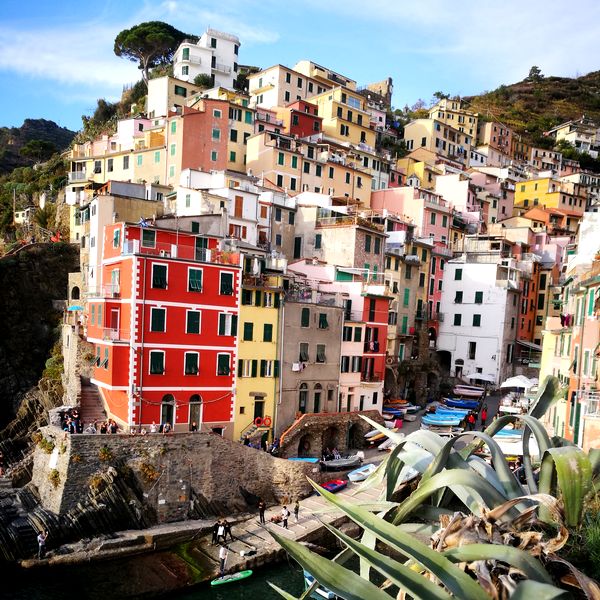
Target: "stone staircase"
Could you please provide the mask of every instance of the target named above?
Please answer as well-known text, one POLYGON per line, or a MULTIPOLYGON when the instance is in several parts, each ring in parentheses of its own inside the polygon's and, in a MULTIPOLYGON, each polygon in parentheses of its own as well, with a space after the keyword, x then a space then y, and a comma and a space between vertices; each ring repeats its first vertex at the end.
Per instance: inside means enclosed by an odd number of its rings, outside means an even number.
POLYGON ((80 377, 81 389, 79 401, 81 415, 85 428, 91 423, 96 422, 98 425, 107 418, 98 390, 97 386, 91 384, 88 378, 80 377))

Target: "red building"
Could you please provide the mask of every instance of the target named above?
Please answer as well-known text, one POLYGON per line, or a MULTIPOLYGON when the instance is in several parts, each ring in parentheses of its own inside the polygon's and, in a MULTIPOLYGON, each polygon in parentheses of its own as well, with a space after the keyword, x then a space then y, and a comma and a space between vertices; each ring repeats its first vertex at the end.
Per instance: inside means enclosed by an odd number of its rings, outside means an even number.
POLYGON ((279 117, 283 122, 286 133, 301 138, 318 134, 322 131, 322 118, 318 116, 318 110, 317 106, 301 99, 289 104, 284 108, 279 110, 279 117))
POLYGON ((239 253, 219 251, 217 238, 176 231, 123 223, 106 226, 104 233, 101 280, 103 285, 87 301, 87 340, 96 347, 96 363, 92 380, 98 387, 110 417, 125 427, 138 426, 170 422, 176 431, 188 431, 194 420, 202 430, 230 434, 233 415, 237 338, 238 294, 241 274, 239 253))
POLYGON ((363 352, 361 381, 368 383, 378 383, 382 385, 385 378, 385 361, 387 350, 387 337, 390 296, 378 296, 368 293, 364 299, 362 318, 366 325, 365 331, 364 354, 363 352))

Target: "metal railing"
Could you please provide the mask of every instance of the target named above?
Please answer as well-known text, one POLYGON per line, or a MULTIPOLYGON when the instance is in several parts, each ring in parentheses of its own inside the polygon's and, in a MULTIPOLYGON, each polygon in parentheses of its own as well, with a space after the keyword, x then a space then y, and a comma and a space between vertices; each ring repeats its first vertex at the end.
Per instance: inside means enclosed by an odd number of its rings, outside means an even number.
POLYGON ((103 338, 104 340, 128 342, 130 338, 130 330, 107 328, 103 328, 103 338))
POLYGON ((231 67, 222 63, 220 63, 216 62, 213 66, 212 64, 212 69, 215 70, 225 73, 229 74, 231 71, 231 67))
POLYGON ((241 264, 241 254, 238 252, 215 250, 217 249, 196 248, 193 243, 186 243, 182 240, 178 245, 172 244, 156 243, 152 246, 145 246, 141 244, 139 240, 128 240, 123 243, 122 251, 122 255, 138 254, 155 256, 165 258, 178 258, 187 260, 238 266, 241 264))
POLYGON ((69 183, 86 180, 86 172, 85 170, 83 171, 75 171, 69 172, 68 177, 68 179, 69 183))

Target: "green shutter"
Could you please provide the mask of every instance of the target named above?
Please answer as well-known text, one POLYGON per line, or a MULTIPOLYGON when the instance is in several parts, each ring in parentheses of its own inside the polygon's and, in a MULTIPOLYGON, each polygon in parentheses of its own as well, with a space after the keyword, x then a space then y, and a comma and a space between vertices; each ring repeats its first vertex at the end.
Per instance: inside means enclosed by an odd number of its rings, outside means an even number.
POLYGON ((252 360, 251 371, 251 376, 253 377, 257 377, 258 364, 258 360, 254 359, 252 360))
POLYGON ((325 313, 320 313, 319 316, 319 328, 322 329, 327 329, 328 327, 327 314, 325 313))
POLYGON ((301 315, 301 327, 309 327, 310 323, 310 309, 308 308, 302 308, 301 315))
POLYGON ((93 303, 91 306, 91 312, 90 325, 95 325, 95 306, 93 303))
POLYGON ((157 332, 165 332, 165 315, 166 311, 163 309, 159 309, 155 308, 151 310, 151 324, 150 331, 157 332))
POLYGON ((362 338, 362 329, 359 327, 355 327, 354 330, 354 342, 361 342, 362 338))
POLYGON ((272 340, 272 336, 273 328, 272 324, 264 324, 263 341, 267 342, 271 342, 272 340))
POLYGON ((249 322, 245 322, 244 325, 243 341, 252 341, 253 339, 253 323, 249 322))
POLYGON ((218 335, 222 336, 226 335, 226 315, 224 314, 219 314, 219 316, 218 335))
POLYGON ((407 333, 408 325, 408 316, 404 315, 402 318, 402 327, 401 332, 402 334, 406 334, 407 333))
POLYGON ((481 325, 481 315, 479 314, 474 314, 473 317, 473 326, 477 326, 477 327, 481 325))
POLYGON ((152 272, 152 287, 155 288, 166 289, 167 285, 167 269, 166 265, 153 265, 152 272))
POLYGON ((275 308, 279 308, 280 306, 280 297, 279 293, 274 293, 274 306, 275 308))
POLYGON ((588 316, 593 316, 594 302, 594 290, 590 289, 588 293, 588 313, 587 311, 588 316))
POLYGON ((457 280, 462 280, 462 269, 456 269, 455 271, 455 275, 454 279, 457 280))
POLYGON ((408 307, 409 306, 410 298, 410 290, 409 288, 405 288, 404 291, 403 301, 403 305, 404 307, 408 307))
POLYGON ((478 291, 476 292, 475 293, 475 303, 480 304, 483 302, 483 293, 482 291, 478 291))
POLYGON ((261 360, 260 363, 260 377, 265 377, 266 373, 267 360, 261 360))
POLYGON ((240 359, 238 359, 238 369, 237 371, 238 377, 241 377, 243 373, 243 363, 244 361, 240 359))
POLYGON ((261 301, 262 295, 260 290, 256 290, 255 293, 255 306, 261 306, 261 301))
POLYGON ((187 314, 187 324, 186 333, 199 334, 200 332, 200 313, 197 311, 189 311, 187 314))
POLYGON ((202 292, 202 270, 196 269, 190 269, 189 274, 188 291, 202 292))
POLYGON ((237 335, 237 331, 238 317, 237 315, 232 315, 231 335, 235 336, 237 335))
POLYGON ((100 327, 102 327, 103 323, 102 316, 102 304, 99 304, 98 307, 98 314, 97 325, 100 327))
POLYGON ((279 360, 275 360, 274 363, 273 377, 279 377, 279 360))

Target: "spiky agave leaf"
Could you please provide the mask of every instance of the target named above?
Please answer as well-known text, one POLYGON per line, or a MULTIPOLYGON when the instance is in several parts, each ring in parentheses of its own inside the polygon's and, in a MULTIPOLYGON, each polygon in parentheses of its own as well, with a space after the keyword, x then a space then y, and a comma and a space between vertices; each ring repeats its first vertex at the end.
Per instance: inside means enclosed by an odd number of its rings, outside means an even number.
POLYGON ((572 600, 572 596, 566 591, 549 584, 526 580, 519 583, 516 587, 514 592, 510 596, 511 600, 572 600))
MULTIPOLYGON (((565 521, 568 526, 575 527, 580 525, 585 499, 592 488, 592 465, 588 456, 578 447, 549 448, 543 455, 539 480, 540 489, 542 493, 551 494, 556 481, 557 495, 561 498, 564 507, 565 521)), ((545 511, 540 511, 542 519, 548 521, 548 516, 545 511)))
POLYGON ((499 561, 511 565, 519 570, 528 578, 542 583, 553 584, 553 580, 541 563, 527 552, 510 546, 495 544, 475 543, 449 549, 442 553, 454 562, 465 562, 469 563, 482 560, 486 560, 499 561))
POLYGON ((467 597, 473 600, 489 600, 484 592, 475 581, 440 554, 391 523, 387 522, 368 512, 347 502, 322 488, 309 479, 310 484, 327 500, 337 506, 340 510, 361 527, 375 536, 381 541, 410 558, 434 575, 450 592, 459 597, 467 597))
POLYGON ((400 588, 415 598, 430 600, 451 600, 450 594, 442 588, 419 573, 402 563, 388 557, 356 541, 330 525, 325 525, 328 529, 362 559, 400 588))
POLYGON ((303 545, 279 535, 273 531, 269 531, 274 539, 307 571, 325 587, 346 600, 390 600, 390 596, 381 590, 374 584, 342 566, 309 550, 303 545))
POLYGON ((292 595, 287 592, 271 582, 267 581, 268 585, 273 589, 282 597, 286 600, 301 600, 295 596, 292 595))
POLYGON ((560 390, 560 385, 558 379, 553 376, 547 376, 539 388, 536 397, 532 403, 528 413, 531 416, 538 419, 542 417, 552 405, 562 397, 560 390))

